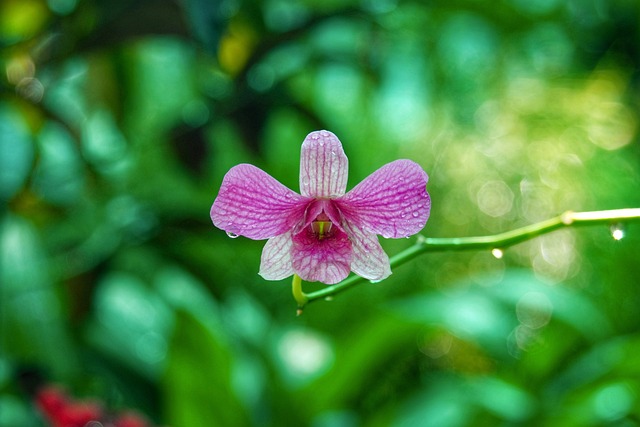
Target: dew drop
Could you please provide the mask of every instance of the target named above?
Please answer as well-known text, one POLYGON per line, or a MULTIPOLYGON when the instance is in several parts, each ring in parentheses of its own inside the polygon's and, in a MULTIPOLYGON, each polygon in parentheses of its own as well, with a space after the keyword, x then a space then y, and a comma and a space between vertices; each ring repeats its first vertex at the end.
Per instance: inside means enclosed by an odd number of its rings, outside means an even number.
POLYGON ((239 235, 231 232, 226 232, 227 236, 231 238, 235 238, 239 237, 239 235))
POLYGON ((610 226, 610 232, 613 239, 617 241, 622 240, 625 236, 625 230, 623 224, 619 223, 615 223, 610 226))
POLYGON ((419 212, 418 211, 414 211, 412 214, 413 217, 417 218, 419 216, 419 212))
POLYGON ((500 259, 503 257, 504 253, 502 249, 498 248, 493 248, 495 249, 492 249, 491 253, 496 259, 500 259))
POLYGON ((333 296, 328 296, 323 299, 328 302, 333 301, 334 297, 333 299, 333 296))

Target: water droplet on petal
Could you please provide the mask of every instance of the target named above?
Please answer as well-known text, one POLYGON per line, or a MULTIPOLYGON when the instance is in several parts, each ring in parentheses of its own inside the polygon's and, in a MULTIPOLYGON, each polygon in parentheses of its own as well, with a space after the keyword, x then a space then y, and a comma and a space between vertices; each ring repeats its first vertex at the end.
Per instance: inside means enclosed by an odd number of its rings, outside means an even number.
POLYGON ((226 232, 227 236, 231 238, 235 238, 239 237, 239 235, 231 232, 226 232))
POLYGON ((623 239, 625 236, 625 230, 623 224, 619 223, 615 223, 610 226, 610 232, 614 240, 618 241, 623 239))
POLYGON ((504 253, 502 249, 498 248, 493 248, 495 249, 492 249, 491 253, 496 259, 500 259, 503 257, 504 253))
POLYGON ((417 218, 418 217, 420 213, 418 211, 414 211, 412 214, 412 216, 417 218))

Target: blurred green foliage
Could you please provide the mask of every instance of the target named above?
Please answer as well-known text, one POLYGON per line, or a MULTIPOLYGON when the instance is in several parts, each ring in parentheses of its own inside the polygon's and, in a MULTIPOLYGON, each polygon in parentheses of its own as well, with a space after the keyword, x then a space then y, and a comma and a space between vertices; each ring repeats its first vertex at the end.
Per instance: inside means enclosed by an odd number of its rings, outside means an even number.
MULTIPOLYGON (((328 426, 640 426, 640 262, 640 231, 632 224, 619 242, 603 227, 559 231, 511 248, 498 260, 489 253, 429 254, 399 269, 384 283, 357 287, 330 302, 313 304, 297 319, 288 281, 268 284, 257 275, 262 242, 232 239, 212 226, 207 215, 225 171, 242 161, 259 166, 297 190, 299 145, 309 131, 326 127, 340 136, 350 160, 350 187, 387 161, 411 157, 429 172, 433 208, 424 235, 449 237, 493 233, 538 221, 565 211, 640 207, 640 3, 634 0, 363 1, 149 0, 6 0, 0 4, 0 204, 1 287, 0 426, 42 426, 31 402, 28 378, 38 371, 43 381, 61 383, 76 395, 97 397, 113 408, 135 407, 159 424, 182 427, 293 425, 328 426)), ((390 255, 410 245, 408 241, 383 241, 390 255)))

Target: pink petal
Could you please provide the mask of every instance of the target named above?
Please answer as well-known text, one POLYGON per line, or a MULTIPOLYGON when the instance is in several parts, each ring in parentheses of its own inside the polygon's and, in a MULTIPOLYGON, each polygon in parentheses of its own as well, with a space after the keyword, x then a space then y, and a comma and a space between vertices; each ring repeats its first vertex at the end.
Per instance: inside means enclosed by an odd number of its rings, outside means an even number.
POLYGON ((331 237, 320 240, 311 231, 310 226, 306 228, 293 237, 292 259, 294 271, 304 280, 333 284, 340 282, 349 275, 352 256, 352 246, 346 234, 337 229, 331 237))
POLYGON ((345 154, 341 143, 333 133, 324 130, 310 133, 303 142, 301 150, 300 183, 301 194, 308 197, 319 198, 339 197, 345 194, 348 172, 348 160, 345 154))
POLYGON ((291 234, 292 233, 288 232, 269 239, 263 249, 259 274, 266 280, 281 280, 294 274, 292 263, 291 250, 293 244, 291 234))
POLYGON ((391 273, 389 258, 382 248, 375 234, 366 232, 346 223, 345 228, 352 244, 353 253, 351 264, 351 270, 356 274, 370 280, 380 281, 388 277, 391 273))
POLYGON ((239 235, 256 240, 270 238, 284 233, 290 230, 299 222, 303 220, 304 212, 310 200, 294 192, 260 169, 254 166, 246 164, 242 164, 232 168, 224 177, 219 193, 211 208, 210 214, 214 225, 228 233, 239 235))
POLYGON ((344 196, 333 201, 342 213, 346 221, 351 223, 356 227, 389 238, 407 237, 420 231, 425 225, 430 213, 431 201, 426 189, 428 177, 419 165, 409 160, 398 160, 385 165, 366 178, 344 196))

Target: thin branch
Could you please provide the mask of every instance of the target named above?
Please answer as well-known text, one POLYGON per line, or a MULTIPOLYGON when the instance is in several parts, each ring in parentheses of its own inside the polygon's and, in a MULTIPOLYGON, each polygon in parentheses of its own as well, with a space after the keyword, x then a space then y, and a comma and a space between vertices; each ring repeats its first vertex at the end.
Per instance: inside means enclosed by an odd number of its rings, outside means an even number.
MULTIPOLYGON (((419 235, 416 243, 412 246, 394 256, 390 260, 391 267, 395 268, 424 253, 443 251, 459 251, 488 249, 500 251, 503 249, 565 227, 607 224, 613 225, 636 220, 640 220, 640 208, 631 208, 614 210, 583 212, 575 212, 569 211, 550 219, 509 231, 493 235, 453 238, 429 238, 419 235)), ((352 275, 342 282, 311 293, 304 294, 306 298, 305 304, 299 307, 299 311, 307 304, 320 299, 332 297, 339 293, 368 280, 356 275, 352 275)), ((623 236, 614 236, 617 240, 623 236)))

